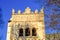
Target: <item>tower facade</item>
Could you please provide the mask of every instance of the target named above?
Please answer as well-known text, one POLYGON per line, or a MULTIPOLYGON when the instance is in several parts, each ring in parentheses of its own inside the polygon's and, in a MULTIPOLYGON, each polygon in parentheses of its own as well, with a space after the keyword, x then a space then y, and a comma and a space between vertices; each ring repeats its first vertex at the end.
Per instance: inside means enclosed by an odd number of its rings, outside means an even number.
POLYGON ((9 21, 8 23, 7 36, 6 40, 45 40, 45 34, 44 21, 44 12, 43 7, 39 13, 37 9, 36 8, 35 12, 31 12, 31 10, 28 6, 25 10, 25 12, 21 13, 20 9, 19 11, 18 9, 18 13, 15 13, 15 10, 13 8, 12 13, 12 17, 9 21))

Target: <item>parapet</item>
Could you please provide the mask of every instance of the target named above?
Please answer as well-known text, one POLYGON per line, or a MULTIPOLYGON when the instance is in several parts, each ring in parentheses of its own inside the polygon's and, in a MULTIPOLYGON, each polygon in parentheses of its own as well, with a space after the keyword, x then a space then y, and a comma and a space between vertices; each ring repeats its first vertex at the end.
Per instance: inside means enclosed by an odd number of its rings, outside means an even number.
POLYGON ((17 14, 37 14, 43 13, 44 9, 43 11, 43 7, 39 13, 37 8, 34 12, 31 12, 31 10, 28 6, 23 13, 21 13, 21 10, 18 10, 18 13, 15 13, 15 11, 16 10, 12 9, 12 15, 17 14))
POLYGON ((35 11, 36 12, 31 12, 31 10, 28 6, 22 14, 20 9, 19 11, 18 9, 18 14, 17 12, 16 14, 14 9, 12 9, 12 16, 11 20, 14 21, 21 21, 19 22, 24 21, 40 21, 44 20, 44 12, 43 7, 39 13, 37 8, 35 11))

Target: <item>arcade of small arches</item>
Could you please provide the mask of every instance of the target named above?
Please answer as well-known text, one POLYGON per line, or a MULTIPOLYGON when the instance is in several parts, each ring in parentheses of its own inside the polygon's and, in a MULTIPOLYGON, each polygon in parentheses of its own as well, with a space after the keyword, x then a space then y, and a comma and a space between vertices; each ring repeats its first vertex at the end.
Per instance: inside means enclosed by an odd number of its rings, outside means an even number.
MULTIPOLYGON (((29 29, 31 28, 26 28, 25 31, 25 36, 31 36, 29 35, 36 36, 37 35, 36 32, 36 28, 32 28, 32 30, 29 29)), ((22 37, 24 32, 23 28, 20 28, 19 31, 19 38, 21 35, 22 37)))
POLYGON ((27 36, 37 36, 37 28, 33 27, 32 26, 27 24, 28 25, 22 25, 18 24, 18 25, 13 26, 12 31, 12 33, 17 35, 20 37, 27 36), (15 33, 17 32, 17 34, 15 33), (31 29, 31 27, 32 27, 32 28, 31 29), (17 31, 17 30, 18 30, 19 31, 17 31), (15 32, 14 33, 14 31, 15 31, 15 32))

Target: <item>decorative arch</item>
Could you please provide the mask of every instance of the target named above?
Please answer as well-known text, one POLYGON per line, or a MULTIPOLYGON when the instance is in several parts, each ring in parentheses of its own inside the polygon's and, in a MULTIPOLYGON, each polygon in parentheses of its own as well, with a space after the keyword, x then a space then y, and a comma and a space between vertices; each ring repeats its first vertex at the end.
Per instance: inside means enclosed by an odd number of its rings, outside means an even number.
POLYGON ((27 28, 25 30, 25 36, 30 36, 30 30, 31 29, 27 28))
POLYGON ((32 36, 36 36, 37 35, 36 32, 36 28, 32 28, 32 36))
POLYGON ((19 31, 19 36, 23 36, 23 28, 20 28, 19 31))

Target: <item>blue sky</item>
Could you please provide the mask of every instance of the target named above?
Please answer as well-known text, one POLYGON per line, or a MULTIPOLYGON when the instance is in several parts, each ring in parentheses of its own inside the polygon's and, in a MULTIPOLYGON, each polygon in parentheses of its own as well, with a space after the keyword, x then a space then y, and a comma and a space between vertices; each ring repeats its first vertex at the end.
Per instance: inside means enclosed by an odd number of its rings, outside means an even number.
MULTIPOLYGON (((7 27, 8 21, 11 17, 12 12, 11 14, 12 8, 14 8, 16 12, 20 9, 23 13, 25 9, 25 8, 29 6, 31 9, 31 11, 35 11, 33 10, 38 9, 39 12, 43 6, 44 7, 46 8, 44 9, 45 11, 44 10, 45 14, 50 15, 51 11, 52 13, 52 8, 56 7, 57 8, 55 5, 50 6, 48 7, 44 5, 47 3, 46 0, 0 0, 0 8, 3 10, 1 11, 2 17, 3 22, 4 20, 3 24, 0 25, 0 37, 2 37, 2 40, 5 40, 6 38, 7 27), (48 12, 47 10, 48 8, 48 12)), ((55 30, 51 31, 50 29, 46 28, 45 32, 46 30, 46 34, 49 34, 56 31, 57 30, 53 31, 55 30)), ((43 19, 46 21, 48 20, 49 22, 49 19, 47 18, 43 19)))

